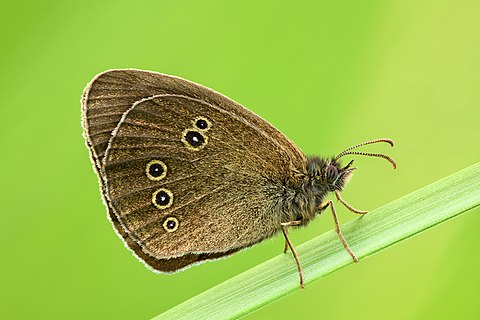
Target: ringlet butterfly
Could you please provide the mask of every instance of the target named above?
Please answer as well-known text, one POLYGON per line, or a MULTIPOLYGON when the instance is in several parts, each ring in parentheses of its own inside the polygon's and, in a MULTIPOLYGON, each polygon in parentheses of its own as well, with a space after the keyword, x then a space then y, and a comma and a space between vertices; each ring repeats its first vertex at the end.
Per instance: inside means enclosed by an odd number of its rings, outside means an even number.
POLYGON ((282 231, 286 241, 284 251, 290 248, 296 261, 303 288, 302 271, 298 256, 288 236, 288 227, 305 226, 322 211, 330 207, 337 233, 343 245, 354 261, 359 261, 342 236, 332 200, 324 201, 327 194, 333 191, 339 201, 351 211, 360 214, 367 213, 356 209, 343 200, 340 194, 353 172, 352 161, 343 167, 338 159, 347 155, 361 155, 385 158, 396 168, 395 162, 388 155, 351 151, 361 146, 381 142, 394 145, 391 139, 379 139, 365 142, 346 149, 335 157, 306 157, 296 145, 266 121, 234 101, 206 87, 174 76, 133 69, 107 70, 95 76, 85 89, 81 99, 84 135, 99 182, 110 220, 127 247, 142 261, 155 271, 168 273, 178 271, 190 265, 223 257, 255 244, 282 231))

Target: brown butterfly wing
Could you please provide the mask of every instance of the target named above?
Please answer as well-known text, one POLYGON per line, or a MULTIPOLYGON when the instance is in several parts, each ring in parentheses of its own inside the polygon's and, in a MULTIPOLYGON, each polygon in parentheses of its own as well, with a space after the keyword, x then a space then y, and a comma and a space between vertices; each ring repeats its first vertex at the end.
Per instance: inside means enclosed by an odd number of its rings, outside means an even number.
POLYGON ((303 154, 291 141, 263 119, 255 115, 250 111, 222 94, 203 86, 181 78, 154 72, 132 69, 116 69, 106 71, 95 76, 85 89, 81 99, 82 107, 82 120, 86 139, 94 161, 100 165, 113 132, 122 116, 135 102, 147 97, 164 94, 182 95, 202 100, 219 106, 249 120, 252 124, 262 128, 265 132, 273 137, 286 148, 288 149, 297 162, 305 161, 303 154))
POLYGON ((272 182, 282 180, 292 167, 301 168, 305 160, 302 153, 280 133, 259 117, 227 98, 209 89, 181 79, 154 73, 132 70, 115 70, 100 75, 87 87, 83 101, 85 134, 102 183, 106 184, 108 196, 106 200, 112 222, 129 247, 143 260, 154 269, 162 271, 172 271, 193 263, 226 255, 259 241, 275 232, 277 227, 272 211, 278 190, 274 190, 272 182), (192 119, 199 115, 211 115, 212 129, 207 132, 208 140, 205 148, 197 151, 190 150, 181 139, 182 132, 192 124, 192 119), (152 192, 160 186, 171 188, 174 192, 174 204, 167 210, 160 210, 151 204, 152 192), (145 173, 146 160, 163 159, 168 166, 168 174, 164 180, 155 182, 148 180, 145 173), (166 96, 148 99, 137 104, 126 113, 125 106, 134 100, 138 100, 156 90, 160 92, 176 92, 183 96, 166 96), (176 216, 180 222, 179 228, 173 233, 166 233, 161 224, 167 216, 176 216), (107 132, 109 146, 107 159, 103 158, 107 132), (120 120, 113 138, 113 122, 120 120))
POLYGON ((292 164, 286 151, 277 142, 244 119, 227 112, 219 107, 202 101, 183 96, 166 95, 146 99, 137 103, 123 116, 111 140, 105 156, 104 174, 107 184, 107 196, 116 215, 129 234, 139 243, 146 252, 157 258, 177 257, 189 253, 209 253, 230 251, 254 244, 275 233, 279 226, 279 221, 272 210, 275 198, 281 195, 284 180, 289 174, 292 164), (212 125, 204 134, 206 143, 201 149, 195 150, 182 138, 185 130, 195 130, 194 120, 199 117, 206 117, 212 125), (153 160, 161 161, 166 165, 167 175, 159 181, 152 181, 146 174, 147 165, 153 160), (168 190, 173 200, 171 207, 158 209, 151 200, 158 189, 168 190), (176 232, 167 232, 163 226, 168 217, 174 217, 180 222, 176 232))
POLYGON ((228 252, 195 254, 194 253, 186 254, 182 256, 174 258, 160 259, 154 257, 144 252, 141 246, 132 239, 121 225, 113 212, 113 210, 110 205, 107 205, 109 216, 112 223, 115 229, 126 245, 140 260, 155 271, 168 272, 175 272, 187 266, 205 261, 219 258, 236 252, 238 250, 233 250, 228 252))

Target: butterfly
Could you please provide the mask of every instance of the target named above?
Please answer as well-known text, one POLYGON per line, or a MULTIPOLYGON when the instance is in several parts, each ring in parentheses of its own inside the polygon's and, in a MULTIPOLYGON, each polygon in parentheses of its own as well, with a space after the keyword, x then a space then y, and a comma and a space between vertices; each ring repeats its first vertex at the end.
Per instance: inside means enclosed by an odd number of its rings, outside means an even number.
POLYGON ((340 158, 347 155, 361 155, 385 158, 396 168, 395 161, 385 154, 351 151, 365 145, 382 142, 393 145, 393 141, 385 138, 365 142, 346 149, 335 157, 306 156, 295 144, 265 120, 231 99, 206 87, 177 77, 154 72, 131 69, 107 70, 95 76, 85 89, 81 99, 84 136, 111 222, 127 247, 152 270, 166 273, 175 272, 191 265, 227 256, 282 232, 285 238, 285 252, 290 248, 296 261, 302 287, 303 275, 298 255, 288 236, 288 227, 305 226, 321 212, 329 207, 332 213, 337 233, 344 247, 354 260, 358 261, 341 233, 333 202, 324 200, 329 193, 334 193, 339 201, 352 211, 359 214, 367 213, 351 207, 340 195, 355 169, 351 160, 345 167, 341 165, 340 158))

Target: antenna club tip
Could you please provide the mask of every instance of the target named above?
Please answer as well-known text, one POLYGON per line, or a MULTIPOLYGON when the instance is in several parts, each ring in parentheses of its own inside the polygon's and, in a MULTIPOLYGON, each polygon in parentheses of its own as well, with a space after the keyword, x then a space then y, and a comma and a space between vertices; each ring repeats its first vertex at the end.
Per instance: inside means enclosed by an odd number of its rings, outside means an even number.
POLYGON ((391 147, 394 147, 395 144, 393 140, 388 138, 382 138, 384 139, 380 139, 380 140, 389 144, 390 144, 391 147))
POLYGON ((397 168, 397 164, 393 159, 389 157, 387 160, 392 164, 393 168, 393 170, 396 170, 397 168))

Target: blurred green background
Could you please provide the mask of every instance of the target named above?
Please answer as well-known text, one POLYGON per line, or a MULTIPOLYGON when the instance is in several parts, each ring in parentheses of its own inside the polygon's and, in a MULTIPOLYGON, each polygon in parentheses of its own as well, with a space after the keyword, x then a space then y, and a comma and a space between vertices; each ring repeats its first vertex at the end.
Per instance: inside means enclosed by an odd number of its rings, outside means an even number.
MULTIPOLYGON (((400 164, 396 172, 384 161, 357 157, 358 170, 343 196, 357 208, 371 210, 480 160, 480 1, 369 1, 89 1, 3 2, 0 9, 2 120, 0 125, 2 218, 0 280, 0 319, 147 319, 281 252, 284 243, 280 236, 223 260, 204 264, 174 275, 157 275, 148 270, 125 249, 108 222, 82 136, 79 99, 85 85, 95 74, 110 68, 133 67, 177 75, 215 89, 258 113, 291 138, 307 154, 332 155, 355 143, 384 136, 395 139, 397 147, 373 146, 364 149, 387 152, 400 164)), ((256 312, 246 319, 280 319, 300 315, 306 319, 452 319, 479 319, 480 273, 479 241, 480 215, 479 208, 327 277, 256 312)), ((329 216, 322 216, 305 229, 292 232, 292 239, 297 245, 334 227, 329 216)), ((357 217, 343 209, 338 209, 341 223, 357 217)))

